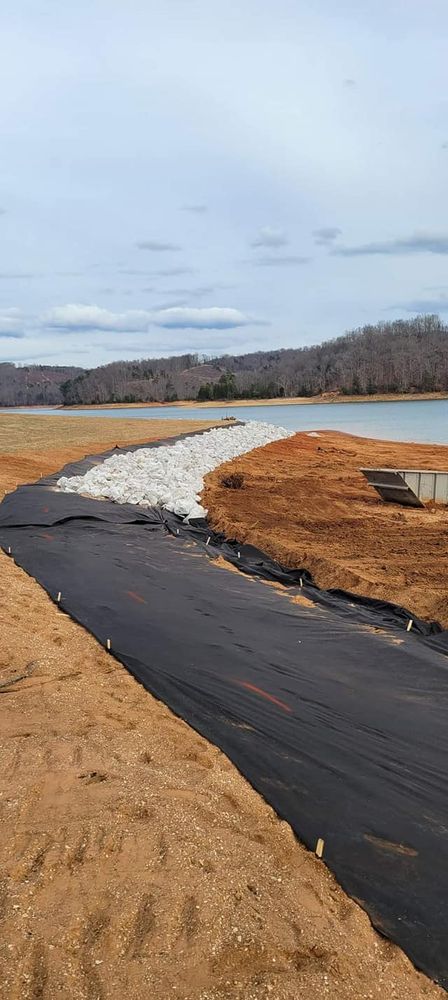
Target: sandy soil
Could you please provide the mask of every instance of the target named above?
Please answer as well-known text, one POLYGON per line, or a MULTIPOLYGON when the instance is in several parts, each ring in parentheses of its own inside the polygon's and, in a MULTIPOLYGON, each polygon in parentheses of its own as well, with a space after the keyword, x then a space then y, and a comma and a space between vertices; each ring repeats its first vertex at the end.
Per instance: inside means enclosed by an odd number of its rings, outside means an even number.
POLYGON ((405 605, 417 616, 438 621, 448 628, 448 508, 419 510, 403 508, 382 502, 358 470, 370 466, 448 469, 448 447, 376 441, 323 430, 317 438, 303 432, 238 459, 208 477, 204 500, 214 526, 228 535, 255 544, 289 567, 307 567, 319 586, 340 588, 405 605), (225 489, 220 480, 231 471, 241 471, 246 479, 241 490, 225 489))
MULTIPOLYGON (((0 996, 6 1000, 168 1000, 301 1000, 409 1000, 442 998, 446 994, 416 972, 398 949, 375 934, 365 914, 345 896, 323 864, 298 843, 289 830, 221 754, 143 690, 99 644, 52 604, 43 591, 5 556, 0 555, 0 684, 24 674, 22 679, 0 690, 2 716, 0 766, 1 857, 0 874, 0 996)), ((3 489, 20 476, 29 480, 33 434, 48 469, 61 459, 74 458, 102 438, 86 418, 71 445, 62 418, 47 424, 46 418, 26 419, 26 459, 8 427, 0 467, 3 489)), ((140 438, 135 420, 128 431, 114 423, 114 440, 140 438)))

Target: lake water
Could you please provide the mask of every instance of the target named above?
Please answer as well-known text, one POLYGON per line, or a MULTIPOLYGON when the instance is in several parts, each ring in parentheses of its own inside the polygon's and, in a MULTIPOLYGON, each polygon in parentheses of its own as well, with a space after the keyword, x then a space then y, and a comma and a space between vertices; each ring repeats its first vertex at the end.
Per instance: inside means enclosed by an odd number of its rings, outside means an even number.
POLYGON ((117 409, 83 408, 68 410, 42 408, 2 409, 2 413, 23 413, 41 415, 100 417, 112 419, 131 418, 158 419, 163 418, 216 420, 228 415, 243 420, 255 420, 271 422, 291 430, 335 429, 359 435, 385 439, 448 444, 448 400, 405 401, 392 402, 302 404, 260 405, 245 407, 231 404, 227 407, 212 407, 202 408, 169 406, 153 407, 125 407, 117 409))

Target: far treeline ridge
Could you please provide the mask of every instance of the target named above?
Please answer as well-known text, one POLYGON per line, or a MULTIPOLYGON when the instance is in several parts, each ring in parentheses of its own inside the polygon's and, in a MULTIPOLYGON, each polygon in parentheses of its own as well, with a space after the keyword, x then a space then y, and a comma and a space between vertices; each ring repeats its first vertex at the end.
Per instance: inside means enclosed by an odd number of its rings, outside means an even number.
POLYGON ((331 392, 354 396, 384 393, 410 393, 448 391, 448 328, 437 315, 425 315, 410 319, 368 325, 321 344, 307 347, 260 351, 238 356, 227 355, 204 359, 195 354, 164 358, 115 362, 89 370, 54 366, 16 366, 10 363, 0 364, 0 405, 67 405, 152 402, 167 403, 183 400, 213 401, 243 398, 311 397, 331 392))

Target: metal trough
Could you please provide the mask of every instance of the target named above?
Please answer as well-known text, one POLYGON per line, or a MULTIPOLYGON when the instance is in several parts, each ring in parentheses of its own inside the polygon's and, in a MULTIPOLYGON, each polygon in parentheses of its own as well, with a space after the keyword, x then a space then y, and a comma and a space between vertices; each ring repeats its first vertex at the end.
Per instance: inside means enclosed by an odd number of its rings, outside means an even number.
POLYGON ((424 507, 424 502, 433 501, 448 505, 448 472, 429 470, 400 470, 384 469, 361 469, 369 484, 374 487, 385 501, 398 503, 415 507, 424 507))

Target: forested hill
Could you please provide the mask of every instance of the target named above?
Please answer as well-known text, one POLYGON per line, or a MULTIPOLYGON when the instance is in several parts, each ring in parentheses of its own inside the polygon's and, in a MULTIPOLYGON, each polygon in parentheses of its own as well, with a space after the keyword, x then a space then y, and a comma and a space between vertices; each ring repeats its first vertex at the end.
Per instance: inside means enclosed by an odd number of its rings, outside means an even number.
POLYGON ((436 316, 424 316, 409 320, 368 326, 317 346, 259 352, 237 356, 223 356, 200 362, 196 355, 131 362, 116 362, 79 375, 61 387, 65 404, 151 401, 168 402, 183 399, 263 398, 285 396, 311 396, 333 391, 349 394, 371 394, 381 392, 403 393, 448 390, 448 328, 436 316))
POLYGON ((66 405, 115 402, 170 402, 180 399, 207 400, 301 396, 312 396, 333 391, 349 395, 448 391, 448 329, 437 316, 422 316, 412 319, 367 326, 320 345, 295 349, 281 349, 236 356, 224 356, 203 360, 192 354, 177 357, 117 362, 90 370, 39 367, 17 368, 13 365, 0 365, 0 405, 15 405, 62 402, 66 405))
POLYGON ((43 366, 38 365, 17 367, 12 363, 0 363, 0 406, 57 405, 62 404, 61 384, 75 377, 83 370, 79 367, 61 366, 43 366))

